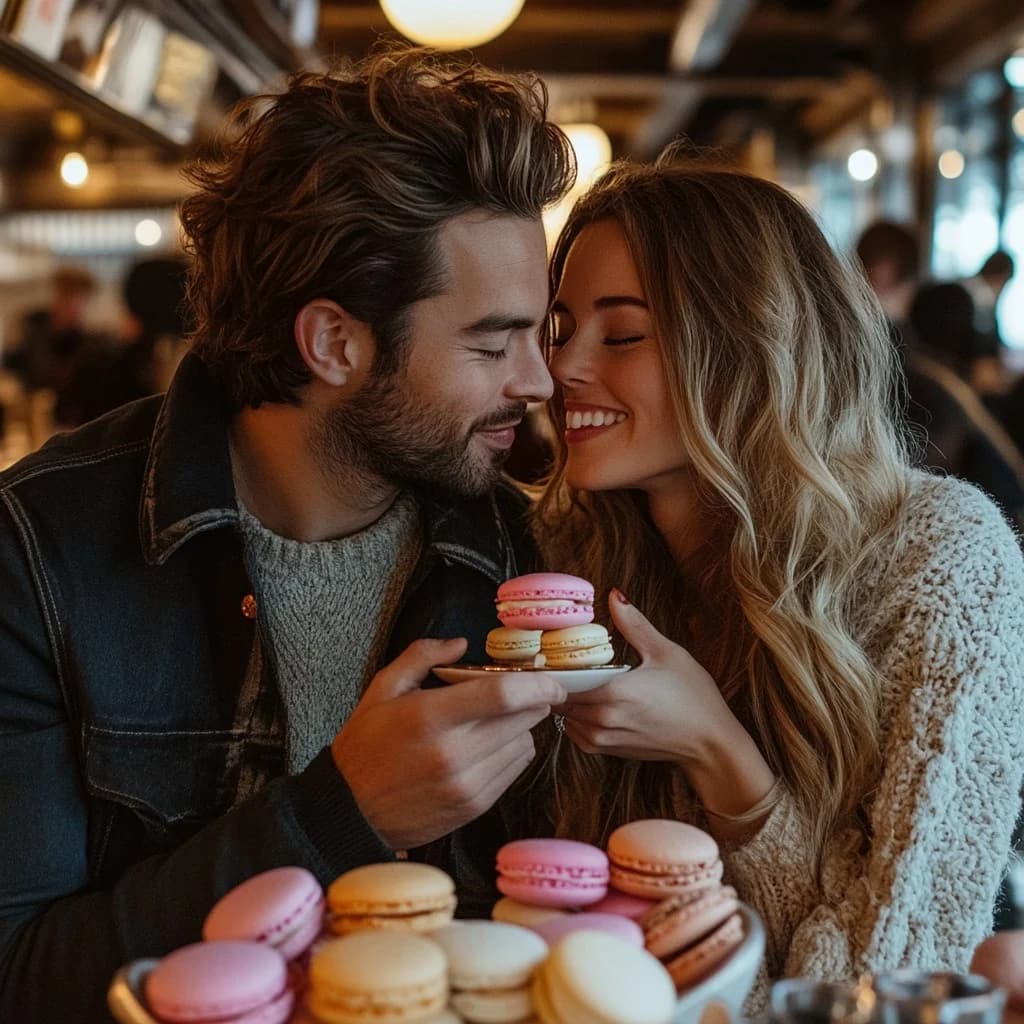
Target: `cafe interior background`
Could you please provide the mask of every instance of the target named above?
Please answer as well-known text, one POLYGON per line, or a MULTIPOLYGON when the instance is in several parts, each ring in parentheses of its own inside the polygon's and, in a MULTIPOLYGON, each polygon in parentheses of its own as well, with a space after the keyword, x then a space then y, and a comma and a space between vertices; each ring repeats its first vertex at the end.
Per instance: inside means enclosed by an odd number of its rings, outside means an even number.
MULTIPOLYGON (((380 35, 395 35, 447 49, 470 49, 487 65, 539 72, 550 91, 553 114, 574 140, 584 187, 613 158, 647 159, 679 135, 791 190, 813 209, 834 245, 848 254, 865 225, 882 217, 908 225, 922 244, 924 277, 969 280, 993 251, 1004 249, 1024 268, 1024 5, 1020 0, 504 0, 18 0, 0 0, 0 466, 10 465, 89 407, 61 401, 69 365, 33 367, 31 347, 56 313, 57 291, 70 291, 74 328, 93 347, 116 349, 138 334, 139 322, 126 316, 125 281, 140 262, 172 267, 182 256, 176 205, 188 188, 180 170, 189 159, 210 150, 226 112, 238 98, 274 87, 296 68, 326 68, 333 59, 362 55, 380 35)), ((1002 291, 996 312, 1008 372, 1024 371, 1024 269, 1002 291)), ((549 212, 549 231, 556 231, 565 207, 549 212)))

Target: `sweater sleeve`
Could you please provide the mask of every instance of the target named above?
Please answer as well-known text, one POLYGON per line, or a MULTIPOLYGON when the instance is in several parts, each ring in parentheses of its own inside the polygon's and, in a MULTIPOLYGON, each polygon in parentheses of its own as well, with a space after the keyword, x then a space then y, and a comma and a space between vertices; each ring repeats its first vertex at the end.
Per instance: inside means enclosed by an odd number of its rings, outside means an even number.
POLYGON ((765 967, 754 1001, 762 1006, 768 982, 782 976, 841 978, 903 966, 965 970, 975 945, 991 931, 993 909, 1019 807, 1024 745, 1024 569, 1015 538, 988 502, 973 491, 951 536, 949 522, 928 524, 938 535, 915 540, 931 549, 886 612, 889 638, 879 662, 888 709, 882 776, 868 808, 869 833, 834 842, 827 851, 819 884, 810 852, 807 827, 792 797, 786 794, 755 837, 745 844, 722 850, 729 879, 764 919, 768 940, 765 967))

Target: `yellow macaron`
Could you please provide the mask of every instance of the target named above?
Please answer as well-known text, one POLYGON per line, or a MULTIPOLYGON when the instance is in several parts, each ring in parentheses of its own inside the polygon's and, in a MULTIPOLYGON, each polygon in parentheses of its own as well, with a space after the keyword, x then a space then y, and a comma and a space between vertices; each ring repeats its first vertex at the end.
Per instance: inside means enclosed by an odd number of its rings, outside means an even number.
POLYGON ((409 861, 367 865, 347 872, 330 885, 327 892, 328 922, 330 930, 336 934, 345 935, 355 932, 388 930, 421 933, 430 932, 447 924, 453 919, 456 903, 454 883, 445 872, 433 866, 409 861))
POLYGON ((541 638, 541 650, 546 668, 562 669, 571 668, 592 668, 611 663, 615 656, 606 628, 600 624, 592 623, 544 632, 541 638))

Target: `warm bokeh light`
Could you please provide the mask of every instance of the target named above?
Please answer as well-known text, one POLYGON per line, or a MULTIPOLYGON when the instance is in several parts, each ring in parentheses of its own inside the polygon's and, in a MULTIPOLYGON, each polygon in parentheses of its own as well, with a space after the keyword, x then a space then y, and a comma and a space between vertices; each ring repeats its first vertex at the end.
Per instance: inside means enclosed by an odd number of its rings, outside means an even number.
POLYGON ((951 180, 958 178, 963 174, 965 167, 965 160, 963 155, 958 149, 948 149, 941 154, 938 161, 938 166, 939 172, 943 177, 951 180))
POLYGON ((553 245, 575 202, 605 170, 611 161, 612 149, 610 139, 600 126, 588 122, 560 125, 568 137, 575 153, 577 164, 577 179, 574 188, 555 206, 544 212, 543 219, 549 246, 553 245))
POLYGON ((1024 106, 1014 114, 1012 121, 1012 126, 1015 133, 1019 138, 1024 139, 1024 106))
POLYGON ((877 157, 873 151, 864 147, 851 153, 847 163, 848 172, 853 179, 860 182, 870 181, 877 173, 879 165, 877 157))
POLYGON ((149 247, 157 245, 160 241, 162 237, 162 230, 158 222, 149 218, 138 221, 134 233, 137 243, 142 246, 149 247))
POLYGON ((81 154, 76 152, 69 152, 63 158, 60 165, 60 175, 63 181, 68 187, 77 188, 84 184, 88 177, 89 171, 87 162, 81 154))
POLYGON ((388 19, 403 35, 416 42, 443 50, 453 50, 481 45, 497 37, 511 25, 522 9, 524 0, 380 0, 381 6, 388 19))

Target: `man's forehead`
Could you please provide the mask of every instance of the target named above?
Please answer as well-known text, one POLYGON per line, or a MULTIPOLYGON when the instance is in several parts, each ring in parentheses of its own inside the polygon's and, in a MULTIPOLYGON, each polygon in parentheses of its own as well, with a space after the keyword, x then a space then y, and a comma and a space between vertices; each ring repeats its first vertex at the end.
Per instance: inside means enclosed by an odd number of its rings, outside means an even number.
POLYGON ((439 234, 439 255, 449 277, 481 276, 503 271, 524 274, 539 273, 546 276, 546 250, 542 225, 539 218, 532 220, 511 215, 474 211, 451 219, 443 225, 439 234))

